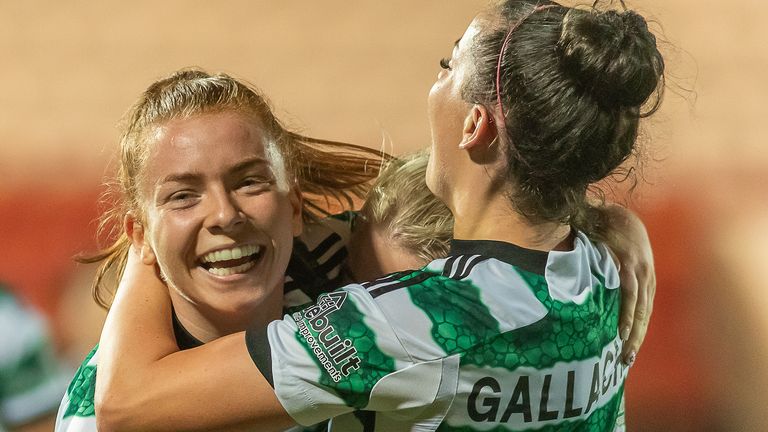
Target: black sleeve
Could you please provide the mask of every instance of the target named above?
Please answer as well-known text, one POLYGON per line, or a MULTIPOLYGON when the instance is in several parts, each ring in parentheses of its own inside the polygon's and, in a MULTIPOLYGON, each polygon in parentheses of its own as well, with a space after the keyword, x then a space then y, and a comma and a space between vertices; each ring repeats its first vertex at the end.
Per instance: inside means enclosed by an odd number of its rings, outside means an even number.
POLYGON ((246 346, 253 361, 257 367, 273 389, 274 389, 272 366, 271 351, 267 334, 267 326, 257 329, 247 329, 245 336, 246 346))

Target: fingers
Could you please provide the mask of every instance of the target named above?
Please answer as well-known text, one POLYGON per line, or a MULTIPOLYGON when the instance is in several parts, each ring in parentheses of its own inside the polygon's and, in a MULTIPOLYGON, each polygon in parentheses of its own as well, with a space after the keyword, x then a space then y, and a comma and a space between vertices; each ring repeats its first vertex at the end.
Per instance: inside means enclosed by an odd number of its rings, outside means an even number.
POLYGON ((622 358, 625 364, 630 365, 635 361, 639 348, 646 335, 649 319, 649 311, 647 307, 647 297, 643 289, 638 292, 638 298, 634 315, 634 320, 631 332, 629 337, 624 343, 622 351, 622 358))
POLYGON ((655 273, 646 266, 641 266, 636 273, 637 281, 637 294, 629 337, 624 342, 622 353, 622 358, 625 364, 630 365, 635 361, 638 352, 646 336, 653 306, 653 299, 655 295, 655 273))
POLYGON ((619 322, 619 332, 621 340, 624 341, 624 346, 627 346, 626 342, 630 337, 635 319, 635 312, 638 299, 638 282, 635 273, 626 266, 620 273, 622 295, 621 300, 621 310, 619 322))
POLYGON ((618 271, 621 272, 622 270, 622 261, 615 251, 611 248, 609 246, 608 251, 611 256, 613 261, 616 266, 618 271))

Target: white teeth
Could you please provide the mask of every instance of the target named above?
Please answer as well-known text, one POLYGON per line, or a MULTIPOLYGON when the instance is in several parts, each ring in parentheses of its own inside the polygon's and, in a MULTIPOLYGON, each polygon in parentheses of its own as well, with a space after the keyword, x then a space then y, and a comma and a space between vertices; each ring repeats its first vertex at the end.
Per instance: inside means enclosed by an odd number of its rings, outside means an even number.
POLYGON ((243 257, 252 255, 260 251, 261 247, 256 245, 246 245, 244 246, 238 247, 212 252, 207 254, 202 257, 202 261, 205 263, 212 263, 216 262, 242 258, 243 257))
POLYGON ((228 252, 231 256, 230 260, 231 259, 238 259, 244 256, 241 248, 236 248, 238 249, 229 250, 224 252, 228 252))
POLYGON ((240 273, 244 273, 252 268, 256 265, 255 262, 251 261, 241 265, 233 267, 227 268, 211 268, 207 269, 208 272, 217 276, 227 276, 240 273))

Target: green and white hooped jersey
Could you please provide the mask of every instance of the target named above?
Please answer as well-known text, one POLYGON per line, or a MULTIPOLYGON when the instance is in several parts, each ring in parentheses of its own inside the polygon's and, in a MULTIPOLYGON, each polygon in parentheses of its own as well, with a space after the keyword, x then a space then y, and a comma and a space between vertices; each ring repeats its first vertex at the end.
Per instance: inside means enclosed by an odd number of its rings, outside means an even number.
MULTIPOLYGON (((316 300, 319 295, 341 285, 342 266, 348 255, 347 249, 355 214, 348 212, 327 218, 315 224, 306 225, 303 234, 294 241, 294 250, 287 270, 284 299, 284 309, 287 310, 316 300)), ((98 361, 98 346, 87 356, 73 378, 60 404, 55 428, 55 432, 93 432, 97 431, 94 407, 94 399, 96 372, 98 361)), ((174 321, 177 340, 181 349, 190 348, 197 343, 178 323, 174 321)), ((292 428, 289 432, 317 432, 325 430, 325 424, 306 428, 292 428)), ((57 393, 57 401, 61 394, 60 389, 57 393)))
POLYGON ((450 257, 434 261, 421 270, 397 273, 370 283, 354 285, 321 296, 316 304, 270 324, 266 330, 248 332, 246 339, 252 358, 264 376, 272 383, 285 410, 300 424, 311 424, 332 417, 331 431, 623 431, 623 389, 627 370, 619 360, 621 346, 618 329, 620 295, 618 272, 605 246, 592 243, 583 233, 577 233, 572 251, 539 252, 496 241, 453 241, 450 257))
POLYGON ((49 341, 45 322, 40 315, 23 307, 0 285, 0 354, 0 431, 5 431, 4 427, 13 427, 35 420, 41 416, 50 414, 55 410, 61 393, 66 386, 69 371, 56 359, 49 341))

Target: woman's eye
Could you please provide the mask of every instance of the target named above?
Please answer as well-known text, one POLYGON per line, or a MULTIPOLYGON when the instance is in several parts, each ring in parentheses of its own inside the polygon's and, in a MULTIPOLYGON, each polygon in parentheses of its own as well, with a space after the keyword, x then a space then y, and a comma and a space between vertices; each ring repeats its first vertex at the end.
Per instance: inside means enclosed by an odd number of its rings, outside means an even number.
POLYGON ((197 195, 190 191, 180 191, 172 194, 168 197, 167 202, 172 205, 178 207, 184 207, 192 205, 197 199, 197 195))
POLYGON ((258 191, 263 190, 269 187, 273 182, 272 180, 264 178, 250 177, 241 180, 239 187, 245 189, 249 191, 258 191))
POLYGON ((181 201, 185 200, 190 199, 194 196, 191 193, 187 192, 179 192, 172 194, 169 198, 170 201, 181 201))
POLYGON ((439 63, 441 68, 447 70, 452 70, 449 63, 450 61, 450 59, 446 58, 442 58, 439 63))

